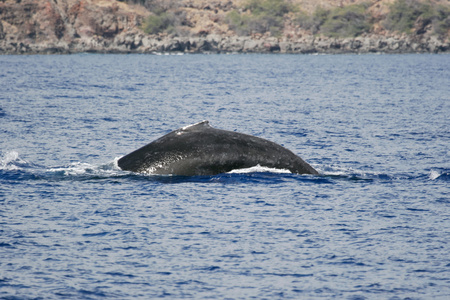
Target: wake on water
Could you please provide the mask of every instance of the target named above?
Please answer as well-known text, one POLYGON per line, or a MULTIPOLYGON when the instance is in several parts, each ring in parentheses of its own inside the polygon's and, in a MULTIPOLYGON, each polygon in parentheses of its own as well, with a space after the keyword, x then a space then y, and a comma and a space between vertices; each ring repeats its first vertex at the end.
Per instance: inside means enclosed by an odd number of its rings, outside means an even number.
POLYGON ((116 178, 128 178, 130 177, 146 179, 158 179, 170 177, 191 178, 206 178, 215 179, 226 176, 233 177, 247 177, 261 174, 294 178, 315 178, 322 182, 324 178, 336 180, 367 180, 388 181, 405 179, 432 180, 441 180, 448 181, 450 178, 450 170, 443 168, 434 168, 427 172, 420 174, 386 174, 362 171, 336 166, 313 166, 319 171, 320 175, 306 175, 292 174, 289 170, 264 167, 259 165, 249 168, 233 170, 225 174, 221 174, 212 176, 195 176, 191 177, 167 175, 149 174, 139 174, 121 170, 117 163, 120 157, 116 157, 113 161, 97 165, 80 162, 72 163, 66 166, 49 167, 36 165, 21 158, 18 152, 14 151, 0 152, 0 179, 22 178, 36 179, 53 181, 54 180, 80 180, 116 178))

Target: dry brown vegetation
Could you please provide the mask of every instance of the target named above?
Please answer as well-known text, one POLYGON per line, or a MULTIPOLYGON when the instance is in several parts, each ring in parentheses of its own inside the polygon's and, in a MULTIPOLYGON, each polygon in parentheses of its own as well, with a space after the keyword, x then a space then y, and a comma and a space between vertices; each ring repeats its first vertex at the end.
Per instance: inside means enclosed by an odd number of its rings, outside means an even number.
POLYGON ((145 21, 142 28, 149 34, 167 33, 182 36, 191 35, 198 36, 210 34, 231 35, 235 34, 242 35, 300 36, 306 34, 320 34, 339 37, 348 37, 371 33, 382 34, 387 31, 394 31, 411 34, 437 34, 443 36, 449 35, 450 23, 450 9, 448 1, 439 0, 287 0, 165 0, 122 0, 128 3, 142 6, 150 11, 150 15, 145 21))

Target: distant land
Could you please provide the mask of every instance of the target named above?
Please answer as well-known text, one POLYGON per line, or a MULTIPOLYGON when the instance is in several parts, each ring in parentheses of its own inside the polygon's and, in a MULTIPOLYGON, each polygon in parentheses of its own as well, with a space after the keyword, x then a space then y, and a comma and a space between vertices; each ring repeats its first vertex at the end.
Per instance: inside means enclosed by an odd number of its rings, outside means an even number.
POLYGON ((243 0, 50 0, 0 0, 0 54, 60 54, 90 52, 95 53, 301 53, 305 54, 324 53, 450 53, 450 1, 446 0, 243 0))

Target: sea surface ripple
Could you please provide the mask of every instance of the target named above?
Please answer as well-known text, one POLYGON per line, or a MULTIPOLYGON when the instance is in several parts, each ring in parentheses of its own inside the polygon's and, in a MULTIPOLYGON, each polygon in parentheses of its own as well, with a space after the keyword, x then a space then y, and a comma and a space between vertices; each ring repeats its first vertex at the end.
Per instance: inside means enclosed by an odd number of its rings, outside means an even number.
POLYGON ((450 161, 450 55, 185 55, 181 56, 80 54, 51 56, 0 56, 0 299, 330 299, 450 299, 450 161), (296 153, 318 170, 320 175, 299 175, 259 167, 211 176, 188 177, 145 175, 122 171, 117 166, 117 159, 173 130, 203 120, 209 120, 214 127, 242 132, 274 141, 296 153))

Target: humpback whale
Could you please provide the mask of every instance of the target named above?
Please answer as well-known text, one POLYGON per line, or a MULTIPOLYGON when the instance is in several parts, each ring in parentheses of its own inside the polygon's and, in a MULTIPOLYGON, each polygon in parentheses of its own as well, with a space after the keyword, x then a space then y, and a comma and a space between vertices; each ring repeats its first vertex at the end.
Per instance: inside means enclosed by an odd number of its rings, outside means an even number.
POLYGON ((241 133, 213 128, 208 121, 203 121, 173 131, 139 149, 124 156, 118 160, 118 166, 123 170, 147 174, 192 176, 197 175, 214 175, 229 172, 233 170, 258 166, 288 170, 293 173, 302 174, 319 174, 316 170, 299 157, 289 150, 273 142, 257 137, 241 133))

